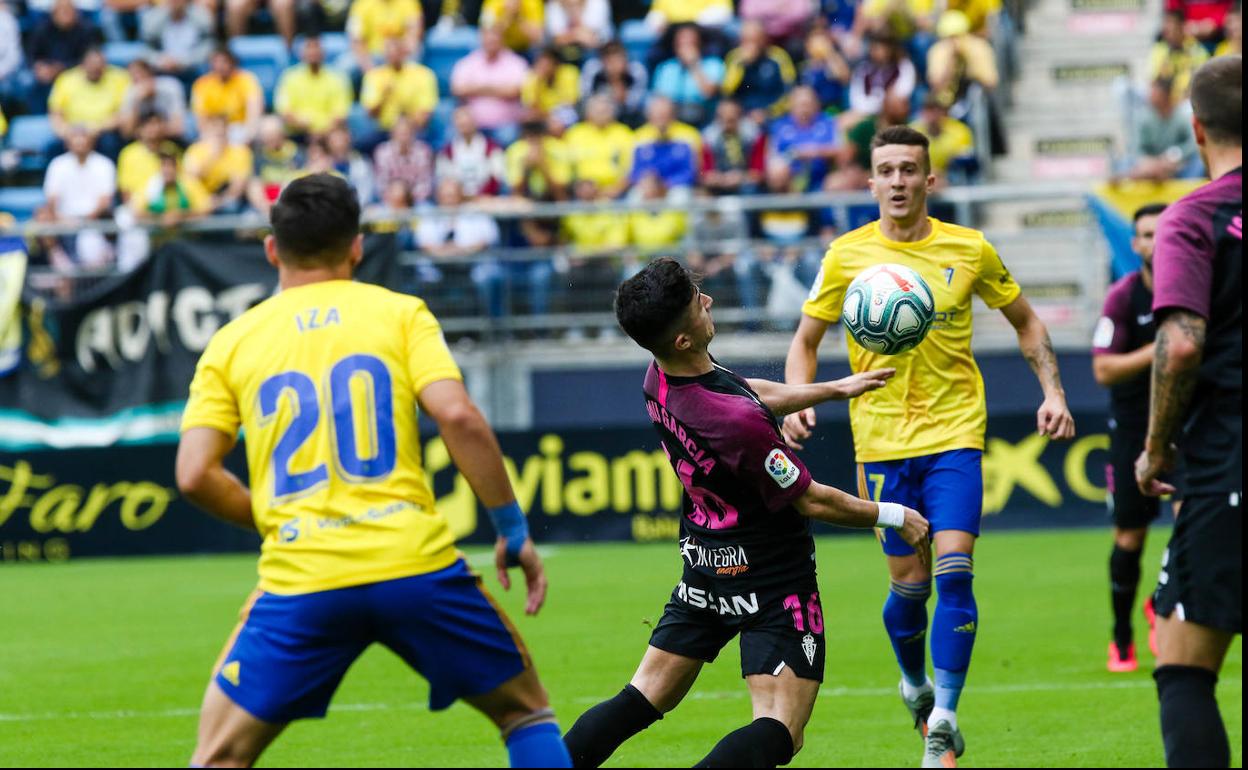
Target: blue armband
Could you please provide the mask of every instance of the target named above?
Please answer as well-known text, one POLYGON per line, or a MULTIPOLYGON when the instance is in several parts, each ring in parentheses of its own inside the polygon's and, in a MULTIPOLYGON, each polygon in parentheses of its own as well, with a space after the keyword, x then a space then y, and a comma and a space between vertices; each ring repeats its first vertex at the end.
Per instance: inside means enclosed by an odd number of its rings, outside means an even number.
POLYGON ((487 510, 498 535, 504 538, 508 565, 513 566, 519 563, 519 554, 529 535, 527 519, 517 502, 513 501, 507 504, 487 510))

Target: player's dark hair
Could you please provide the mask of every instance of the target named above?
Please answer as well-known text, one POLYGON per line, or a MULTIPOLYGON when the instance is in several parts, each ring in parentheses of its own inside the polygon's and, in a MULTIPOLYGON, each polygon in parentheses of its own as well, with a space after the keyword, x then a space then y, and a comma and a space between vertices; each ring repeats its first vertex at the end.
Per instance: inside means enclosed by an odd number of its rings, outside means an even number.
POLYGON ((279 257, 285 263, 294 267, 306 268, 337 265, 348 259, 350 247, 360 228, 360 206, 354 189, 343 179, 334 175, 322 173, 301 177, 288 184, 272 208, 270 219, 279 257))
POLYGON ((924 167, 925 171, 930 173, 931 168, 929 147, 930 143, 928 137, 921 132, 908 126, 900 125, 886 128, 878 132, 873 138, 871 144, 872 155, 874 150, 889 145, 899 145, 918 146, 923 149, 924 167))
POLYGON ((1133 216, 1133 225, 1138 224, 1139 220, 1145 217, 1159 216, 1166 208, 1168 204, 1162 203, 1151 203, 1140 207, 1135 212, 1133 216))
POLYGON ((1228 55, 1212 59, 1200 67, 1192 77, 1190 99, 1195 118, 1203 127, 1209 139, 1216 143, 1232 146, 1242 146, 1242 55, 1228 55))
POLYGON ((672 342, 674 327, 682 320, 696 291, 696 285, 692 272, 673 259, 664 257, 654 260, 639 273, 623 282, 617 290, 614 305, 617 321, 626 334, 641 346, 658 356, 666 353, 672 342))

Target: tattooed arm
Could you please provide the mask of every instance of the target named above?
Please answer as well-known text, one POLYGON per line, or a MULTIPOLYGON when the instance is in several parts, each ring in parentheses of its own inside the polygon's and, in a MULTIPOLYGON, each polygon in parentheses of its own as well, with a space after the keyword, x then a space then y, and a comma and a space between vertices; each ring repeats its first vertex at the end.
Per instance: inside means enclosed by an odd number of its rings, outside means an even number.
POLYGON ((1037 428, 1040 433, 1054 439, 1069 439, 1075 436, 1075 424, 1066 403, 1064 390, 1061 384, 1056 356, 1047 329, 1025 298, 1021 295, 1000 310, 1016 331, 1020 349, 1036 376, 1044 394, 1044 400, 1037 412, 1037 428))
POLYGON ((1156 336, 1152 382, 1149 427, 1144 450, 1136 462, 1137 483, 1144 495, 1157 496, 1173 492, 1173 487, 1158 480, 1158 476, 1173 464, 1174 440, 1180 423, 1186 413, 1195 387, 1204 349, 1207 323, 1201 316, 1186 310, 1174 310, 1165 316, 1158 327, 1156 336))

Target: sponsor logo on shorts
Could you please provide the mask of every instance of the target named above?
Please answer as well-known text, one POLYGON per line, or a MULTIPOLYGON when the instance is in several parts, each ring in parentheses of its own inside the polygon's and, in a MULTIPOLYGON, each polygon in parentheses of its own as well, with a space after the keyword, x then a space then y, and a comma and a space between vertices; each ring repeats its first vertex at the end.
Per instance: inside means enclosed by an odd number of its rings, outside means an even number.
POLYGON ((803 638, 801 643, 803 651, 808 661, 808 664, 813 666, 817 647, 817 643, 812 634, 808 633, 803 638))
POLYGON ((221 676, 234 686, 239 686, 240 682, 241 666, 240 662, 236 661, 232 661, 225 664, 221 670, 221 676))
POLYGON ((715 570, 715 574, 733 577, 748 571, 750 564, 744 548, 738 545, 708 548, 689 536, 680 540, 680 550, 682 556, 691 568, 706 568, 715 570))
POLYGON ((775 448, 768 455, 765 462, 765 470, 781 488, 786 489, 794 484, 800 475, 800 470, 787 456, 782 449, 775 448))
POLYGON ((759 602, 756 593, 751 592, 748 596, 736 595, 723 596, 718 595, 707 589, 698 588, 687 586, 683 580, 677 587, 677 597, 683 602, 697 609, 706 609, 722 616, 740 616, 757 614, 759 610, 759 602))

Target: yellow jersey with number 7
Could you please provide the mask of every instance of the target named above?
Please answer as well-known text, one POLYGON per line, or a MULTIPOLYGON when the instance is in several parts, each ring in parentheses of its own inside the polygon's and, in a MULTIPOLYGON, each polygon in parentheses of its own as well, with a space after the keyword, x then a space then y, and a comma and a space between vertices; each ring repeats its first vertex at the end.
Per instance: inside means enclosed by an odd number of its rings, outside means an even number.
POLYGON ((209 427, 235 436, 241 427, 245 441, 254 519, 263 542, 259 568, 261 590, 279 594, 302 594, 428 573, 450 566, 458 556, 448 524, 434 509, 434 497, 422 469, 416 398, 425 387, 438 380, 461 380, 461 374, 446 345, 439 324, 422 300, 371 285, 346 281, 326 281, 288 289, 254 307, 215 333, 198 363, 181 428, 209 427))
POLYGON ((839 322, 845 291, 858 273, 871 266, 884 263, 901 264, 917 272, 933 291, 937 317, 926 339, 912 350, 891 357, 864 350, 845 334, 852 368, 856 372, 894 366, 898 372, 883 388, 865 393, 849 402, 857 462, 876 462, 924 456, 956 449, 983 449, 987 417, 983 381, 972 354, 972 297, 978 295, 993 310, 1013 302, 1022 292, 982 232, 929 218, 932 233, 918 242, 897 242, 884 237, 877 221, 843 235, 831 243, 802 312, 808 316, 831 323, 839 322))

